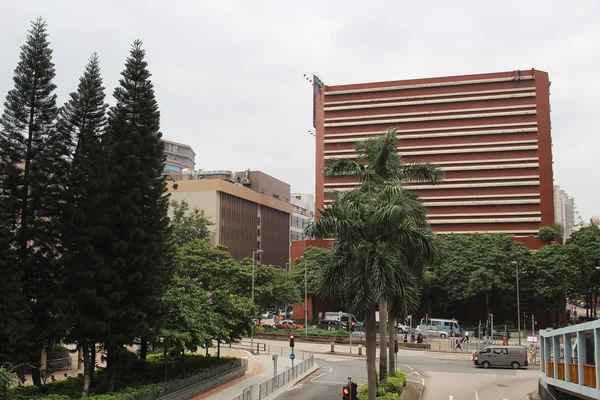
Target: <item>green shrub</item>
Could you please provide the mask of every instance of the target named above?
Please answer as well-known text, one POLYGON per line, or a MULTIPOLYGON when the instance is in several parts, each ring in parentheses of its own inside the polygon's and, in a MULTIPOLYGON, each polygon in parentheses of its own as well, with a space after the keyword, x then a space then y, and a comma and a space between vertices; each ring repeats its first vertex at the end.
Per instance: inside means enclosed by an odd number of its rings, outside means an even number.
MULTIPOLYGON (((380 385, 378 386, 376 398, 386 400, 398 400, 406 384, 407 379, 405 374, 401 372, 397 372, 394 376, 389 376, 387 380, 385 385, 380 385)), ((358 396, 359 400, 368 400, 368 384, 365 384, 360 387, 358 391, 358 396)), ((376 372, 377 378, 379 381, 379 372, 376 372)))
POLYGON ((554 228, 550 227, 540 227, 537 236, 539 240, 543 242, 548 243, 555 239, 557 236, 558 238, 558 233, 554 228))

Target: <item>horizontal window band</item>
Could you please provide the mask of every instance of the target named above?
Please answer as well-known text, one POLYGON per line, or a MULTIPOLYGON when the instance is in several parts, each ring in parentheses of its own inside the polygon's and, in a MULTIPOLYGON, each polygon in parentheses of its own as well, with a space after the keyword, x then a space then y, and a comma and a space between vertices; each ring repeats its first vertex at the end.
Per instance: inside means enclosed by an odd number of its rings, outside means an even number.
MULTIPOLYGON (((440 138, 470 136, 478 136, 493 135, 508 134, 531 133, 537 132, 537 128, 525 128, 523 129, 497 130, 469 131, 463 131, 443 133, 414 134, 408 135, 402 135, 398 134, 397 137, 400 140, 440 138)), ((358 136, 358 137, 342 139, 325 139, 324 144, 337 143, 352 143, 370 139, 370 136, 358 136)), ((381 133, 376 134, 380 135, 381 133)))
POLYGON ((469 230, 467 231, 435 231, 436 234, 446 235, 449 234, 469 234, 480 233, 484 234, 491 233, 495 233, 518 234, 526 234, 537 235, 539 231, 535 230, 469 230))
MULTIPOLYGON (((429 145, 411 146, 400 146, 397 148, 401 151, 407 151, 415 149, 439 149, 446 148, 469 147, 488 146, 507 145, 530 144, 537 144, 539 140, 535 139, 533 140, 515 140, 511 141, 491 142, 458 143, 442 144, 429 145)), ((324 153, 327 154, 341 153, 354 152, 356 149, 344 149, 342 150, 325 150, 324 153)))
POLYGON ((535 91, 532 92, 515 94, 510 94, 487 96, 455 97, 451 94, 444 99, 412 101, 385 103, 381 102, 373 104, 367 104, 346 106, 326 107, 324 109, 325 113, 329 112, 350 110, 384 108, 422 105, 437 104, 446 104, 466 102, 487 101, 493 100, 516 99, 521 98, 536 97, 535 91))
POLYGON ((512 88, 489 90, 480 90, 461 92, 440 93, 430 94, 422 94, 406 96, 384 97, 364 99, 339 101, 325 101, 324 107, 333 106, 355 104, 373 104, 394 101, 425 99, 448 98, 456 98, 460 96, 470 96, 500 94, 517 94, 525 92, 531 93, 532 95, 536 94, 536 87, 526 87, 524 88, 512 88))
MULTIPOLYGON (((504 187, 529 186, 539 186, 540 182, 539 180, 537 181, 528 181, 496 182, 484 183, 462 184, 450 184, 428 185, 406 185, 405 188, 409 190, 431 190, 429 189, 438 190, 450 189, 473 188, 504 187)), ((330 190, 343 191, 349 191, 353 188, 333 188, 330 190)))
POLYGON ((539 163, 529 163, 527 164, 512 164, 490 165, 464 166, 454 167, 439 167, 444 171, 449 171, 447 172, 456 171, 484 170, 486 170, 516 169, 533 168, 539 168, 539 163))
MULTIPOLYGON (((535 145, 536 146, 526 146, 504 147, 478 148, 457 149, 445 150, 421 151, 405 152, 407 151, 397 152, 402 157, 406 157, 420 155, 430 155, 453 154, 487 153, 515 151, 520 151, 537 150, 539 146, 535 145)), ((356 158, 356 154, 339 154, 341 155, 328 156, 324 156, 325 159, 346 158, 356 158)), ((352 149, 347 151, 353 151, 352 149)))
POLYGON ((428 218, 433 218, 452 217, 457 218, 461 217, 498 216, 505 216, 528 215, 541 215, 541 211, 524 211, 522 212, 517 211, 513 212, 507 212, 485 213, 477 213, 443 214, 428 214, 428 218))
POLYGON ((523 200, 519 199, 511 200, 489 200, 463 201, 441 202, 423 202, 424 207, 439 207, 462 206, 480 206, 503 205, 531 204, 539 204, 541 200, 537 199, 529 199, 523 200))
POLYGON ((393 124, 399 123, 418 122, 452 120, 465 119, 486 118, 499 117, 518 116, 535 115, 537 111, 534 110, 530 111, 502 112, 495 113, 475 114, 450 115, 419 118, 390 119, 386 120, 377 120, 353 122, 333 123, 325 123, 324 128, 331 127, 354 126, 374 125, 393 124))
POLYGON ((533 103, 534 104, 508 106, 486 107, 459 109, 452 109, 429 111, 410 112, 406 113, 384 114, 370 114, 355 116, 324 118, 325 122, 349 120, 355 120, 381 118, 398 117, 408 116, 429 115, 450 114, 479 112, 504 110, 527 109, 535 109, 537 104, 533 103))
MULTIPOLYGON (((419 198, 423 201, 440 200, 457 200, 464 199, 468 200, 479 199, 498 199, 497 201, 503 201, 499 199, 507 198, 530 197, 540 197, 540 193, 519 193, 517 194, 504 194, 482 195, 467 195, 445 196, 423 196, 419 198)), ((332 200, 327 199, 325 202, 331 202, 332 200)), ((430 204, 435 204, 433 203, 427 203, 430 204)), ((539 203, 539 200, 536 201, 539 203)))
MULTIPOLYGON (((415 132, 428 132, 451 131, 455 131, 461 129, 472 129, 495 128, 526 126, 536 126, 537 122, 534 121, 530 122, 513 123, 497 124, 473 125, 450 127, 427 128, 411 129, 397 129, 397 133, 399 134, 415 132)), ((350 133, 352 132, 340 133, 329 133, 325 132, 324 136, 327 137, 348 136, 361 135, 381 135, 384 131, 379 130, 378 131, 358 132, 350 133)))
MULTIPOLYGON (((440 185, 436 185, 437 188, 447 182, 463 182, 490 181, 496 181, 516 179, 538 179, 539 181, 540 175, 523 175, 521 176, 514 176, 492 177, 483 177, 461 178, 452 178, 444 179, 440 185)), ((357 182, 331 182, 327 183, 323 183, 325 187, 329 187, 350 186, 354 187, 357 186, 357 182)), ((421 183, 408 181, 407 184, 414 183, 421 183)))
POLYGON ((541 217, 529 217, 527 218, 498 218, 476 219, 457 219, 435 220, 429 220, 429 224, 433 225, 450 224, 465 224, 498 223, 513 223, 536 222, 541 222, 541 217))
MULTIPOLYGON (((327 96, 362 93, 389 91, 412 89, 425 88, 443 87, 467 85, 471 85, 506 82, 515 82, 515 77, 507 77, 505 78, 475 79, 471 80, 447 81, 431 83, 413 84, 395 86, 375 87, 359 89, 349 89, 333 91, 326 91, 323 93, 327 96)), ((534 80, 534 76, 521 76, 520 81, 534 80)))

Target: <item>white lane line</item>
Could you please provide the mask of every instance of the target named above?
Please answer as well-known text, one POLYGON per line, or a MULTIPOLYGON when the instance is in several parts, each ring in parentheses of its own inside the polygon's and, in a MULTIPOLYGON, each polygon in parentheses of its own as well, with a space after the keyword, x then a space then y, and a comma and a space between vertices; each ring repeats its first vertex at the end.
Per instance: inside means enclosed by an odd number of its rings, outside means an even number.
POLYGON ((319 378, 325 375, 326 375, 326 373, 322 373, 322 374, 316 376, 311 379, 310 380, 310 381, 314 381, 314 380, 319 378))
POLYGON ((422 382, 423 387, 425 384, 425 382, 423 378, 421 380, 422 382))
POLYGON ((329 366, 321 366, 320 369, 329 368, 329 371, 326 372, 332 372, 332 368, 329 366))
POLYGON ((453 400, 453 396, 451 395, 449 395, 449 400, 453 400))
POLYGON ((407 375, 417 374, 415 375, 419 376, 419 373, 415 371, 412 372, 407 375))
POLYGON ((475 394, 476 400, 479 400, 478 394, 476 390, 475 389, 475 394))
POLYGON ((290 388, 285 391, 288 392, 298 388, 300 388, 304 385, 302 384, 300 384, 296 386, 293 386, 290 388))
POLYGON ((406 364, 402 364, 411 370, 412 371, 414 371, 414 369, 408 365, 406 364))

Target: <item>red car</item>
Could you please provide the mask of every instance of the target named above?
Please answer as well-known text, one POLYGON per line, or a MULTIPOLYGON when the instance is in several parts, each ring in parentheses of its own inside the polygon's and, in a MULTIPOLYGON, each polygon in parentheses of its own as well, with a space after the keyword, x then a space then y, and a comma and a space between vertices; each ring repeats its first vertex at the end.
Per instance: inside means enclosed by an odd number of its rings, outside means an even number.
POLYGON ((290 320, 283 320, 277 323, 276 322, 276 327, 279 328, 295 329, 300 328, 304 328, 304 325, 302 324, 295 323, 294 321, 290 320))

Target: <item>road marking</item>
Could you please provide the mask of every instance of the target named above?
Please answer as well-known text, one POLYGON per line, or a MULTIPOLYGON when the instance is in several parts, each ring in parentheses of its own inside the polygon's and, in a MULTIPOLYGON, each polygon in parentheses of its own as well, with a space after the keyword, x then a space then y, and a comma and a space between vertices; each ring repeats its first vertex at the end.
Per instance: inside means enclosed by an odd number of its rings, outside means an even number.
POLYGON ((475 394, 476 400, 479 400, 478 394, 476 390, 475 389, 475 394))
POLYGON ((304 385, 303 384, 299 384, 299 385, 292 386, 292 387, 286 390, 286 392, 288 392, 295 389, 300 388, 304 385))
POLYGON ((310 380, 310 381, 314 381, 314 380, 319 378, 325 375, 326 375, 326 373, 322 373, 322 374, 316 376, 311 379, 310 380))
POLYGON ((422 382, 423 387, 425 384, 425 382, 423 378, 421 380, 422 382))
POLYGON ((406 364, 402 364, 411 370, 412 371, 414 371, 414 369, 408 365, 406 364))
POLYGON ((329 371, 326 372, 332 372, 332 368, 329 366, 320 366, 319 370, 320 369, 329 368, 329 371))
POLYGON ((419 373, 415 371, 412 372, 407 375, 417 374, 415 375, 419 376, 419 373))
POLYGON ((453 400, 453 396, 451 395, 449 395, 449 400, 453 400))

